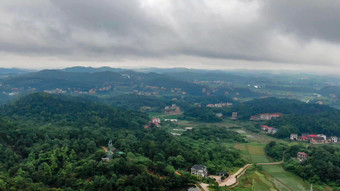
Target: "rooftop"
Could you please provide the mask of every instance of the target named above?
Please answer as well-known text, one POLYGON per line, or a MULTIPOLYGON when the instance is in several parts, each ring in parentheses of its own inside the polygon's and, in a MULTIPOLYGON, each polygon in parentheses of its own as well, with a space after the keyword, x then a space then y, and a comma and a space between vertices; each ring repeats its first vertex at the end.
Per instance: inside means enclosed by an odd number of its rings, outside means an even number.
POLYGON ((206 166, 202 165, 195 165, 191 168, 193 168, 197 170, 202 170, 206 168, 206 166))
POLYGON ((308 154, 304 152, 300 152, 296 153, 299 155, 303 155, 308 156, 308 154))

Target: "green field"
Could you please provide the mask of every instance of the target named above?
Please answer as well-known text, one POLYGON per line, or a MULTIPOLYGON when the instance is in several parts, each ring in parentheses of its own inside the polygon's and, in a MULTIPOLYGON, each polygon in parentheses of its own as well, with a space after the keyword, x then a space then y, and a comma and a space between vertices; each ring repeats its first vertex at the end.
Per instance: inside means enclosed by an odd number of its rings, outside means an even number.
MULTIPOLYGON (((262 166, 256 169, 249 170, 241 179, 240 184, 235 190, 241 190, 272 191, 279 190, 286 191, 297 190, 301 191, 309 189, 309 184, 305 182, 299 177, 289 172, 284 170, 280 165, 272 165, 268 166, 262 166)), ((264 151, 265 146, 271 141, 287 142, 261 133, 256 133, 248 131, 244 129, 232 129, 247 137, 249 143, 239 143, 227 145, 225 146, 232 146, 240 151, 243 159, 250 163, 266 163, 273 162, 266 155, 264 151)), ((241 127, 244 125, 251 125, 248 123, 244 123, 235 121, 227 121, 219 123, 204 123, 200 122, 183 120, 180 120, 176 123, 177 127, 175 128, 181 128, 189 126, 195 128, 204 127, 223 126, 227 128, 236 126, 241 127)), ((229 170, 235 172, 239 169, 237 168, 229 170)), ((176 118, 176 116, 172 116, 170 117, 176 118)), ((295 142, 290 144, 296 144, 295 142)))
POLYGON ((303 179, 289 172, 284 170, 281 165, 271 165, 269 166, 264 166, 262 167, 265 173, 267 173, 276 180, 280 182, 283 186, 284 185, 292 190, 301 190, 301 191, 310 189, 309 188, 309 184, 306 182, 302 180, 303 179))
MULTIPOLYGON (((284 170, 281 165, 269 165, 259 167, 259 170, 255 171, 250 170, 241 180, 240 184, 239 189, 244 190, 249 190, 249 184, 251 184, 251 190, 262 191, 272 191, 277 190, 284 191, 301 190, 301 191, 309 189, 309 184, 303 180, 299 177, 289 172, 284 170)), ((246 131, 246 133, 249 137, 250 134, 250 140, 253 142, 241 144, 235 144, 233 147, 240 150, 243 158, 251 163, 268 163, 272 161, 265 155, 264 148, 267 143, 276 139, 263 134, 253 133, 246 131)))

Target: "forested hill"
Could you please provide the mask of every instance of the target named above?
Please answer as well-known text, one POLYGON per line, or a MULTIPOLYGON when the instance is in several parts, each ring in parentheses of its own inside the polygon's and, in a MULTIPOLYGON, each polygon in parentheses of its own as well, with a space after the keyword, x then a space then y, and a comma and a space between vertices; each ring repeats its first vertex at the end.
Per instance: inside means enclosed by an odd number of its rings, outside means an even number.
POLYGON ((255 99, 236 106, 234 109, 240 111, 240 116, 248 120, 250 116, 255 115, 262 113, 281 113, 285 114, 304 115, 309 115, 314 114, 312 115, 323 113, 334 112, 338 112, 338 110, 333 108, 329 106, 316 104, 308 104, 297 100, 287 99, 281 99, 272 97, 272 98, 259 99, 255 99))
POLYGON ((194 95, 201 95, 203 86, 189 82, 175 79, 163 74, 149 73, 144 73, 127 70, 87 72, 75 72, 71 70, 73 72, 58 70, 43 70, 41 71, 12 77, 4 80, 2 89, 9 90, 13 88, 17 88, 21 90, 27 90, 34 89, 38 91, 52 90, 57 88, 70 91, 88 91, 91 89, 99 89, 104 87, 111 86, 113 91, 114 89, 129 92, 133 90, 143 90, 149 86, 159 86, 158 88, 163 87, 170 91, 171 88, 179 88, 187 93, 194 95), (121 87, 126 87, 126 89, 122 89, 121 87))
POLYGON ((239 112, 240 119, 249 120, 250 116, 259 114, 264 113, 284 113, 283 117, 265 122, 265 124, 274 127, 278 128, 278 132, 274 135, 281 138, 287 138, 292 133, 296 133, 300 134, 305 133, 325 134, 328 136, 340 136, 340 110, 333 108, 329 106, 316 104, 309 104, 295 100, 286 99, 270 98, 264 99, 257 99, 239 104, 234 107, 234 110, 239 112))
POLYGON ((71 124, 74 126, 85 126, 89 125, 94 126, 103 126, 113 128, 140 128, 148 122, 148 117, 144 114, 136 111, 132 111, 121 108, 117 108, 97 103, 93 103, 88 100, 84 100, 78 97, 67 96, 42 93, 34 93, 21 98, 14 102, 1 107, 1 115, 16 119, 24 119, 28 121, 34 121, 34 123, 41 123, 52 122, 62 124, 71 124))

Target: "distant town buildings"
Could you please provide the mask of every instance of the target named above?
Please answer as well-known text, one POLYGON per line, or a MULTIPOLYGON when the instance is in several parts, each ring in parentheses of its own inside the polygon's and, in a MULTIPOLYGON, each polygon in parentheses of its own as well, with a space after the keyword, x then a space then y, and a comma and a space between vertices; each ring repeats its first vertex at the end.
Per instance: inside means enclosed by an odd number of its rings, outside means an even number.
POLYGON ((299 162, 301 162, 305 160, 307 160, 308 156, 308 154, 304 152, 298 152, 297 154, 297 158, 299 162))
POLYGON ((180 114, 181 112, 180 107, 175 104, 172 104, 172 106, 165 106, 164 110, 165 114, 180 114))
POLYGON ((45 90, 43 91, 47 93, 58 94, 65 94, 68 92, 64 90, 59 88, 57 88, 53 90, 45 90))
POLYGON ((213 108, 220 108, 225 107, 232 106, 232 103, 227 103, 229 102, 225 103, 221 103, 211 104, 207 104, 206 107, 213 108))
POLYGON ((238 112, 232 112, 232 118, 230 119, 236 120, 238 117, 238 112))
POLYGON ((179 120, 175 119, 164 119, 164 121, 177 122, 179 120))
POLYGON ((152 108, 148 106, 143 106, 139 108, 141 109, 139 110, 144 111, 152 111, 152 108))
POLYGON ((182 134, 176 133, 170 133, 175 136, 180 136, 182 134))
POLYGON ((260 114, 252 116, 251 116, 250 120, 269 120, 276 119, 284 115, 281 113, 271 113, 273 114, 267 113, 262 113, 264 114, 260 114))
POLYGON ((303 134, 300 136, 297 135, 299 134, 290 134, 290 140, 295 141, 305 142, 309 142, 315 144, 335 143, 337 143, 338 139, 336 136, 332 136, 328 139, 327 140, 327 136, 323 134, 303 134))
POLYGON ((203 165, 194 165, 191 169, 191 174, 192 174, 203 177, 207 177, 208 175, 207 167, 203 165))
POLYGON ((132 77, 128 74, 121 74, 121 78, 125 78, 130 79, 132 77))
POLYGON ((224 117, 223 116, 223 114, 221 113, 216 113, 216 116, 220 118, 224 117))

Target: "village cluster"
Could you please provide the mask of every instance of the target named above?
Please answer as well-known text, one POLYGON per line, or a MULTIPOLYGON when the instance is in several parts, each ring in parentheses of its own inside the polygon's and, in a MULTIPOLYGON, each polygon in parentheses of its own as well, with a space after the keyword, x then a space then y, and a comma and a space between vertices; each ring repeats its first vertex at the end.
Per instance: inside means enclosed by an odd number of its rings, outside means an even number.
POLYGON ((250 117, 250 120, 258 121, 261 120, 269 120, 276 119, 283 116, 283 114, 281 113, 263 113, 261 114, 255 115, 250 117))
POLYGON ((327 138, 327 136, 323 134, 303 134, 300 136, 297 135, 299 134, 291 134, 290 136, 290 140, 294 141, 305 142, 309 142, 315 144, 320 144, 333 143, 337 143, 338 139, 338 137, 334 136, 327 138))

